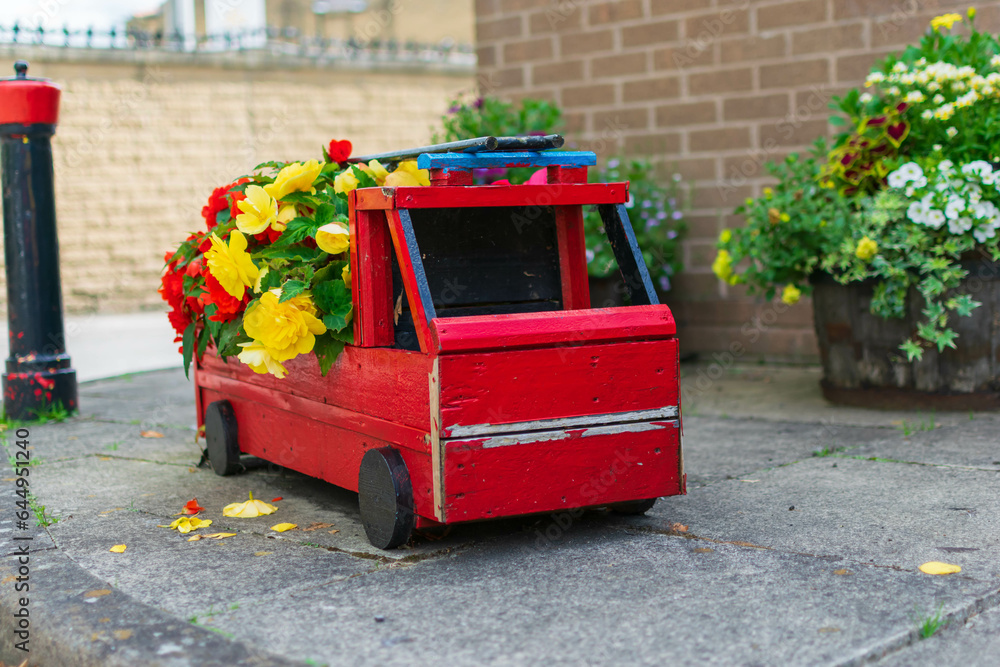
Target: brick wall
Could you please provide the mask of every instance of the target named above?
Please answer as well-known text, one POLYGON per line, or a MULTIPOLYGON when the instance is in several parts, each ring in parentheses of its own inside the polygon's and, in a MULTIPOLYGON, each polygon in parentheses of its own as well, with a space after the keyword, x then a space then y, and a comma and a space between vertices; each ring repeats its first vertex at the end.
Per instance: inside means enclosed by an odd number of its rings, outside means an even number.
MULTIPOLYGON (((543 97, 557 102, 565 109, 569 136, 605 156, 618 152, 653 155, 664 160, 666 170, 677 170, 690 188, 690 234, 683 247, 687 271, 677 280, 668 300, 679 320, 683 348, 688 351, 717 352, 729 349, 748 351, 748 356, 808 360, 817 354, 809 302, 788 309, 747 297, 743 289, 723 285, 710 273, 715 241, 722 228, 742 224, 732 209, 767 184, 763 164, 802 147, 826 131, 829 98, 861 83, 873 63, 882 56, 919 39, 933 16, 949 11, 964 13, 970 3, 944 0, 477 0, 477 34, 480 77, 488 92, 510 98, 543 97)), ((1000 1, 978 2, 977 26, 997 32, 1000 27, 1000 1)))
MULTIPOLYGON (((471 67, 384 67, 364 65, 319 68, 304 65, 290 70, 237 55, 200 61, 194 56, 130 53, 114 57, 71 50, 0 47, 0 63, 23 57, 31 62, 30 74, 51 78, 63 87, 60 122, 54 142, 57 212, 64 305, 68 312, 107 312, 165 308, 157 293, 164 252, 204 224, 199 213, 212 190, 266 160, 322 158, 321 146, 333 138, 351 138, 358 154, 427 144, 434 126, 454 94, 473 88, 474 74, 471 67)), ((0 266, 0 313, 6 300, 5 273, 0 266)))

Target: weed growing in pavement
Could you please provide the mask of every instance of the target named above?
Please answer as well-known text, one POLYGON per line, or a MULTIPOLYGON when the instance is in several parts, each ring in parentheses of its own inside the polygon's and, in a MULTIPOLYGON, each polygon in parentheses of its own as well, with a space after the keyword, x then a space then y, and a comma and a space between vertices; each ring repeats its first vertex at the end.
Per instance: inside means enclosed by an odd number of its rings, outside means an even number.
POLYGON ((848 448, 841 446, 833 446, 829 447, 824 447, 811 453, 813 457, 824 457, 831 456, 838 453, 846 450, 848 448))
POLYGON ((943 603, 940 603, 935 613, 925 617, 918 621, 919 634, 921 639, 927 639, 934 635, 941 629, 947 625, 947 621, 943 615, 943 603))
POLYGON ((920 431, 930 431, 936 429, 935 414, 933 410, 927 418, 921 416, 919 421, 912 421, 902 420, 899 427, 905 437, 909 436, 913 433, 920 431))

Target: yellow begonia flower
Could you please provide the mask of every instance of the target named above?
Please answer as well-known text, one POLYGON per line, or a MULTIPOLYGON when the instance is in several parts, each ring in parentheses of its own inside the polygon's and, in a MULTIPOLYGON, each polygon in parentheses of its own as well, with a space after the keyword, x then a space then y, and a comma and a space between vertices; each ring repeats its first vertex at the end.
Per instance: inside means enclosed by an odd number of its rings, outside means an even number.
POLYGON ((168 526, 159 526, 178 530, 178 532, 185 534, 202 527, 208 526, 212 524, 212 520, 206 520, 195 517, 184 516, 175 520, 168 526))
POLYGON ((350 245, 350 234, 348 225, 345 222, 335 221, 322 226, 318 228, 315 238, 317 244, 321 250, 330 254, 339 254, 348 250, 350 245))
POLYGON ((275 222, 271 226, 277 231, 283 231, 291 220, 295 219, 298 215, 296 207, 294 204, 284 204, 280 206, 275 222))
POLYGON ((259 234, 275 223, 277 219, 278 209, 276 200, 267 193, 264 188, 257 185, 251 185, 246 188, 246 199, 237 202, 237 207, 241 212, 236 218, 236 226, 242 232, 250 235, 259 234))
POLYGON ((949 13, 933 18, 930 23, 931 27, 938 32, 942 28, 951 29, 954 24, 961 21, 962 19, 961 15, 954 13, 949 13))
POLYGON ((227 517, 248 518, 272 514, 277 511, 276 507, 267 503, 253 499, 252 493, 249 493, 249 500, 243 503, 233 503, 226 506, 223 510, 223 515, 227 517))
POLYGON ((350 168, 349 168, 336 176, 334 180, 334 189, 336 194, 345 194, 350 192, 358 187, 359 181, 350 168))
POLYGON ((254 292, 259 293, 261 292, 263 278, 268 274, 270 270, 268 266, 266 266, 260 270, 257 278, 254 283, 253 288, 254 292))
POLYGON ((787 284, 782 294, 782 300, 785 304, 792 305, 796 304, 800 300, 801 292, 794 284, 787 284))
POLYGON ((358 165, 361 170, 370 176, 375 180, 376 184, 380 186, 384 184, 385 180, 389 173, 384 166, 379 163, 378 160, 372 159, 367 165, 363 164, 358 165))
POLYGON ((244 350, 238 354, 238 359, 249 367, 256 373, 261 374, 270 373, 281 380, 287 373, 285 367, 277 361, 273 359, 264 346, 256 341, 245 343, 240 343, 239 346, 244 350))
POLYGON ((247 335, 263 347, 267 354, 275 361, 282 362, 312 351, 315 343, 315 336, 326 332, 326 326, 315 316, 316 310, 309 296, 299 296, 284 302, 279 302, 281 290, 275 289, 263 294, 260 299, 249 307, 244 316, 244 329, 247 335))
POLYGON ((264 186, 264 191, 278 201, 290 193, 300 191, 312 191, 314 182, 321 172, 323 166, 318 160, 310 160, 304 163, 292 163, 280 170, 273 183, 264 186))
POLYGON ((865 236, 859 242, 855 252, 856 256, 863 261, 869 261, 878 252, 878 244, 873 240, 865 236))
POLYGON ((429 171, 425 169, 417 169, 417 162, 413 160, 400 162, 395 171, 388 175, 385 180, 385 185, 390 187, 415 186, 430 186, 429 171))
POLYGON ((212 247, 204 254, 210 273, 215 277, 226 292, 235 298, 242 300, 245 293, 245 288, 254 285, 259 275, 259 271, 253 263, 249 254, 245 252, 247 247, 247 240, 239 230, 232 230, 228 247, 214 232, 210 237, 212 247))
POLYGON ((730 229, 724 229, 720 234, 719 238, 719 242, 725 244, 729 243, 732 237, 732 233, 730 229))
POLYGON ((732 275, 732 259, 730 253, 725 250, 720 250, 712 265, 712 270, 719 279, 728 282, 732 275))
POLYGON ((350 265, 345 265, 342 271, 342 278, 349 290, 352 285, 352 277, 350 269, 350 265))

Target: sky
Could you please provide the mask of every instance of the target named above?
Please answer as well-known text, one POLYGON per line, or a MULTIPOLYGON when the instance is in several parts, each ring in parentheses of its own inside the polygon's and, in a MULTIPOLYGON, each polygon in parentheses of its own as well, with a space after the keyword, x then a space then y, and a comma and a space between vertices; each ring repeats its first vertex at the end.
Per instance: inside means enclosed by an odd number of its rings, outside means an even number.
POLYGON ((155 10, 160 5, 162 0, 0 0, 0 26, 9 28, 16 22, 22 27, 36 28, 40 23, 47 29, 60 29, 67 25, 72 29, 84 29, 88 27, 106 30, 113 26, 123 27, 127 19, 134 14, 155 10))

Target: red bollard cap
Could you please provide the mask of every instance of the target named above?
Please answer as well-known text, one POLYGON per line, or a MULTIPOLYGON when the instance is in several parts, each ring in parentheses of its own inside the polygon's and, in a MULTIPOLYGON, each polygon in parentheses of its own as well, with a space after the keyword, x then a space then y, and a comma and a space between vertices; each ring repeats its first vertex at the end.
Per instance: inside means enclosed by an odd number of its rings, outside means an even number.
POLYGON ((53 125, 57 123, 61 90, 58 86, 45 79, 27 77, 28 62, 19 60, 14 65, 16 76, 11 78, 0 78, 0 125, 14 124, 21 125, 48 124, 53 125))

